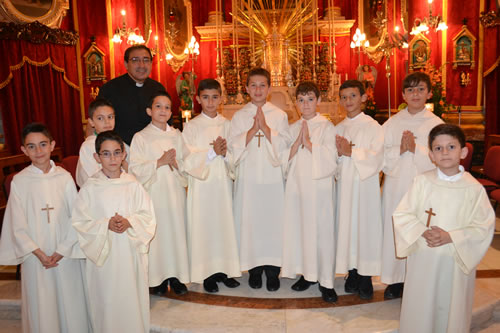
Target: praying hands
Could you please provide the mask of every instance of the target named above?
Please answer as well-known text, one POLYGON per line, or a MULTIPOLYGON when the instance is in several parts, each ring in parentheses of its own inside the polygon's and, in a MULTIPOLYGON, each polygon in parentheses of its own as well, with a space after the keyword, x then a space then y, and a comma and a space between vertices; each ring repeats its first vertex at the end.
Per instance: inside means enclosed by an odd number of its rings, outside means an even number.
POLYGON ((350 157, 352 154, 352 146, 354 146, 351 141, 350 143, 345 137, 338 135, 336 135, 336 146, 338 154, 338 156, 346 156, 350 157))
POLYGON ((213 148, 216 154, 225 157, 227 152, 227 143, 226 139, 222 138, 223 137, 218 136, 216 140, 213 143, 213 148))
POLYGON ((118 233, 122 233, 127 230, 131 226, 128 220, 120 215, 116 213, 115 214, 114 216, 110 218, 108 228, 112 231, 118 233))
POLYGON ((246 146, 253 139, 259 130, 261 130, 264 134, 264 135, 269 142, 271 142, 271 130, 269 126, 267 125, 264 114, 262 109, 263 108, 259 106, 257 109, 256 115, 253 117, 254 121, 253 125, 247 133, 246 142, 246 146))
POLYGON ((406 130, 405 132, 404 130, 401 140, 400 151, 400 155, 401 155, 407 151, 414 153, 415 153, 416 144, 415 141, 416 137, 414 135, 411 131, 406 130))
POLYGON ((157 160, 157 168, 158 168, 162 166, 167 165, 170 167, 171 171, 173 171, 173 168, 178 169, 178 165, 176 159, 176 150, 172 148, 171 150, 165 151, 163 155, 157 160))
POLYGON ((311 153, 312 151, 312 143, 310 139, 309 130, 308 126, 306 121, 304 120, 302 123, 301 130, 296 140, 292 146, 291 149, 289 159, 290 160, 294 157, 298 150, 300 145, 301 146, 307 148, 311 153))

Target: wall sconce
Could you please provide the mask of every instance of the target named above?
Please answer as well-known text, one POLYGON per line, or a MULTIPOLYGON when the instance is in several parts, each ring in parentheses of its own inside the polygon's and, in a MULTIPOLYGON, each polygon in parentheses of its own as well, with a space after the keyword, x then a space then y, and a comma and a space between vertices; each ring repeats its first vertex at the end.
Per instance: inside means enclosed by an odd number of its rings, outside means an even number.
POLYGON ((353 39, 350 44, 350 47, 353 49, 357 48, 358 58, 358 65, 361 65, 360 55, 362 46, 364 48, 362 49, 369 47, 370 45, 368 40, 366 40, 366 35, 365 33, 361 33, 359 28, 357 28, 355 34, 353 35, 353 39))
POLYGON ((424 17, 423 19, 417 18, 415 19, 414 24, 410 33, 412 35, 417 35, 421 33, 425 33, 428 34, 430 27, 437 32, 441 30, 446 30, 448 27, 440 15, 434 16, 432 14, 432 4, 433 0, 428 0, 429 8, 429 17, 424 17))
POLYGON ((127 44, 132 45, 139 44, 143 44, 146 42, 140 32, 140 29, 136 27, 135 29, 127 28, 126 21, 126 11, 121 9, 122 21, 122 26, 115 29, 115 33, 112 39, 113 43, 120 43, 124 40, 127 40, 127 44))

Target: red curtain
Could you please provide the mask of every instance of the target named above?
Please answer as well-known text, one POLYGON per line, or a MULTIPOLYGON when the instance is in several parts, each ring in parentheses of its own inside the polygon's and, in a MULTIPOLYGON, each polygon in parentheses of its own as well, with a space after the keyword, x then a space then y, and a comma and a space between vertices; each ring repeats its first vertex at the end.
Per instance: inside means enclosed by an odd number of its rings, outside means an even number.
POLYGON ((3 53, 3 59, 0 65, 0 106, 4 127, 6 146, 10 153, 15 154, 20 153, 22 128, 27 124, 35 121, 45 123, 48 127, 56 141, 56 145, 62 147, 65 155, 77 155, 83 136, 80 108, 75 47, 52 44, 32 44, 24 41, 14 40, 0 40, 0 49, 9 51, 3 53))

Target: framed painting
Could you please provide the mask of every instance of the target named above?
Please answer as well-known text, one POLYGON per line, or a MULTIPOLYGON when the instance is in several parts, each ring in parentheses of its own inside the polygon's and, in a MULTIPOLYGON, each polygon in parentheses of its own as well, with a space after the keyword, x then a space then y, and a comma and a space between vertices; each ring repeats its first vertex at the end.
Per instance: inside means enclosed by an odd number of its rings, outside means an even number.
POLYGON ((466 25, 464 25, 461 30, 453 39, 453 51, 454 49, 453 58, 453 69, 457 69, 457 66, 470 66, 471 69, 474 69, 475 65, 474 57, 475 55, 475 43, 476 39, 468 29, 466 25))
POLYGON ((430 40, 423 35, 419 34, 413 38, 409 44, 410 55, 410 59, 409 70, 412 71, 419 68, 425 68, 426 64, 430 57, 430 40))
POLYGON ((93 81, 102 81, 106 82, 105 61, 105 56, 104 52, 100 50, 97 46, 95 42, 92 42, 90 47, 83 55, 85 63, 86 73, 86 81, 88 85, 93 81))
POLYGON ((173 56, 168 61, 174 72, 177 72, 184 64, 187 60, 188 56, 184 51, 189 44, 192 34, 192 5, 190 0, 164 0, 163 5, 165 37, 165 44, 166 52, 173 56))
POLYGON ((0 0, 0 20, 22 24, 30 23, 36 21, 53 28, 59 28, 63 18, 69 8, 69 0, 0 0))

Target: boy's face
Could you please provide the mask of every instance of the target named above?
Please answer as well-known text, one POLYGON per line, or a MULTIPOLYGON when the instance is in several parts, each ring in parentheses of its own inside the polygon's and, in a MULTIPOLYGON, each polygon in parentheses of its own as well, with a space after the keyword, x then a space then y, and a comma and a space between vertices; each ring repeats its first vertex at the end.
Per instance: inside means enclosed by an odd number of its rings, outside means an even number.
POLYGON ((426 101, 432 96, 432 92, 429 91, 426 82, 419 82, 418 86, 405 88, 403 92, 403 98, 408 106, 408 111, 413 114, 421 111, 425 106, 426 101))
POLYGON ((340 103, 345 109, 349 118, 352 118, 361 113, 361 109, 362 103, 367 100, 367 94, 360 95, 359 89, 354 87, 350 87, 340 90, 340 103))
POLYGON ((320 101, 316 96, 314 92, 310 91, 305 94, 299 94, 296 99, 296 102, 297 106, 301 113, 303 118, 307 120, 311 119, 316 115, 316 111, 317 105, 320 101))
POLYGON ((147 113, 152 119, 152 123, 159 128, 163 128, 172 115, 171 108, 171 101, 168 97, 164 96, 159 96, 154 99, 152 104, 152 108, 147 108, 147 113))
POLYGON ((451 176, 457 174, 459 171, 460 160, 466 158, 468 151, 467 147, 462 148, 458 139, 452 136, 446 134, 442 134, 437 136, 432 143, 432 149, 429 151, 429 155, 432 161, 438 166, 441 171, 447 175, 451 176))
POLYGON ((115 114, 113 108, 106 106, 101 106, 94 110, 93 118, 89 118, 89 123, 95 130, 98 134, 105 131, 113 130, 115 126, 115 114))
POLYGON ((101 145, 99 153, 94 153, 94 157, 97 162, 101 164, 102 168, 107 175, 113 174, 120 173, 121 169, 122 161, 125 159, 126 155, 123 151, 120 145, 117 141, 111 140, 105 140, 101 145))
POLYGON ((265 104, 270 87, 265 76, 259 75, 254 75, 249 78, 249 82, 246 88, 248 94, 250 95, 252 103, 258 106, 261 106, 265 104))
POLYGON ((205 89, 200 92, 199 96, 196 96, 197 101, 201 104, 203 112, 209 116, 214 118, 217 114, 217 109, 221 101, 221 95, 217 89, 205 89))
POLYGON ((55 145, 55 141, 51 141, 47 136, 42 133, 36 132, 32 132, 27 135, 25 139, 24 146, 21 146, 21 149, 25 155, 29 157, 33 164, 33 165, 42 170, 45 170, 50 164, 50 159, 51 153, 54 149, 55 145))

